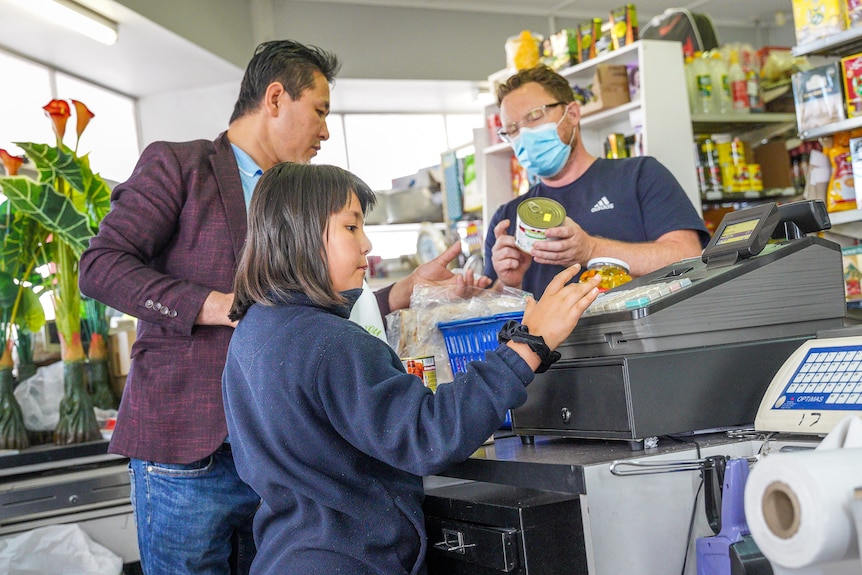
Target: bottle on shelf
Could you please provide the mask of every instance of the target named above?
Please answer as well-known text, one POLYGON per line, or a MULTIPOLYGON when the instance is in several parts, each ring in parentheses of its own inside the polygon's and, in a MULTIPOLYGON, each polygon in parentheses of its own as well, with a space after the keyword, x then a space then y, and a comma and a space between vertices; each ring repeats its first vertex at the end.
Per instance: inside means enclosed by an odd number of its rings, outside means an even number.
POLYGON ((730 63, 728 69, 728 78, 730 85, 730 89, 732 100, 732 109, 733 113, 747 113, 751 112, 748 94, 747 78, 739 60, 739 54, 737 50, 730 51, 730 63))
POLYGON ((714 90, 710 68, 704 53, 696 53, 692 64, 693 68, 693 74, 696 92, 695 97, 694 113, 701 114, 711 114, 715 112, 714 99, 714 90))
POLYGON ((742 56, 741 65, 746 76, 747 86, 747 91, 750 111, 754 113, 760 113, 764 112, 764 105, 761 94, 760 87, 760 68, 757 56, 751 45, 747 44, 743 44, 741 48, 742 56))
POLYGON ((690 114, 695 112, 697 97, 697 86, 694 68, 694 56, 690 55, 686 55, 684 61, 685 62, 684 67, 685 80, 689 106, 690 114))
POLYGON ((724 114, 731 112, 732 103, 728 75, 728 69, 726 61, 719 51, 713 51, 710 56, 710 68, 714 97, 713 107, 715 113, 724 114))

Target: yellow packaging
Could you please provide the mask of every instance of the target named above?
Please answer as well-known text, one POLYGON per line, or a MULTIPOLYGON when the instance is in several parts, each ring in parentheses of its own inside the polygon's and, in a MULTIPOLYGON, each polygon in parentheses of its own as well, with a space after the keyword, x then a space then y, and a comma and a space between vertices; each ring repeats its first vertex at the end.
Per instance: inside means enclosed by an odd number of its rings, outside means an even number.
POLYGON ((822 38, 845 30, 844 0, 793 0, 793 11, 797 45, 804 45, 822 38))
POLYGON ((539 48, 542 42, 542 37, 524 29, 519 36, 510 37, 505 44, 505 48, 507 60, 507 68, 513 70, 520 70, 534 67, 538 65, 540 61, 539 56, 539 48))
POLYGON ((750 189, 754 191, 761 191, 764 189, 763 182, 763 177, 761 167, 759 164, 748 164, 749 178, 750 185, 750 189))
POLYGON ((577 28, 577 36, 578 58, 579 63, 583 63, 597 55, 597 45, 598 41, 601 37, 602 20, 598 17, 582 23, 577 28))
POLYGON ((741 163, 736 165, 732 164, 723 164, 721 167, 723 189, 727 192, 731 192, 735 193, 748 191, 751 189, 749 168, 748 164, 741 163))
POLYGON ((849 133, 843 132, 833 136, 833 146, 824 150, 825 155, 829 158, 832 170, 827 187, 827 211, 833 212, 856 209, 855 187, 854 183, 849 142, 849 133))

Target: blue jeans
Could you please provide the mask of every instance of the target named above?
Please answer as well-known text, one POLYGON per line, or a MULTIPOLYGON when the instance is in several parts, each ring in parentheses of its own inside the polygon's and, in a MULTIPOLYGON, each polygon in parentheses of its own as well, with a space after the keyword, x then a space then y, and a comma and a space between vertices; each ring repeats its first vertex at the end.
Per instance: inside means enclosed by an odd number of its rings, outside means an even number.
POLYGON ((129 466, 131 482, 131 500, 134 510, 142 568, 146 575, 207 575, 248 574, 255 554, 252 527, 253 517, 260 500, 256 493, 239 478, 230 452, 220 449, 210 456, 190 464, 168 464, 132 459, 129 466))

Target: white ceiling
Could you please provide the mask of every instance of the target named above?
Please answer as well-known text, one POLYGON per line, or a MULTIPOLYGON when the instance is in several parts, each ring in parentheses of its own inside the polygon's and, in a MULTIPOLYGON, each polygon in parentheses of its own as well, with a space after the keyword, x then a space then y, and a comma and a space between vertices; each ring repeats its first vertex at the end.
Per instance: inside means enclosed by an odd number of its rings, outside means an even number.
MULTIPOLYGON (((129 95, 139 97, 155 94, 238 82, 242 74, 241 69, 111 0, 77 0, 120 22, 120 39, 116 45, 107 47, 43 20, 12 0, 0 0, 0 47, 129 95)), ((552 23, 553 17, 580 18, 607 13, 610 7, 625 4, 622 0, 305 0, 298 0, 323 4, 333 2, 366 5, 547 16, 552 23)), ((679 2, 692 11, 709 13, 718 26, 754 27, 756 23, 768 27, 772 26, 777 12, 781 12, 792 23, 791 0, 696 0, 679 2)), ((654 15, 661 13, 672 0, 638 0, 636 4, 641 25, 654 15)))
MULTIPOLYGON (((351 4, 448 10, 515 14, 552 17, 585 18, 606 14, 612 9, 626 4, 625 0, 299 0, 308 2, 351 4)), ((755 21, 770 27, 774 21, 776 12, 783 12, 788 21, 792 21, 792 0, 681 0, 677 2, 670 0, 636 0, 635 4, 641 25, 648 19, 661 13, 670 6, 688 9, 693 12, 710 14, 717 25, 736 26, 754 26, 755 21)))

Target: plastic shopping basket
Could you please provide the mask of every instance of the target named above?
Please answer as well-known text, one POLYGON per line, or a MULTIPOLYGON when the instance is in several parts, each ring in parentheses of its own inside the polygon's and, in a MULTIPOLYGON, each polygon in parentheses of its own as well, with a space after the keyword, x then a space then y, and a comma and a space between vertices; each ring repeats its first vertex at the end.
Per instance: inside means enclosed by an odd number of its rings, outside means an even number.
POLYGON ((513 320, 520 321, 523 317, 523 311, 498 314, 482 318, 475 318, 438 323, 437 325, 443 336, 453 374, 466 371, 467 365, 471 361, 484 359, 485 351, 492 351, 498 347, 497 335, 500 329, 506 321, 513 320))

